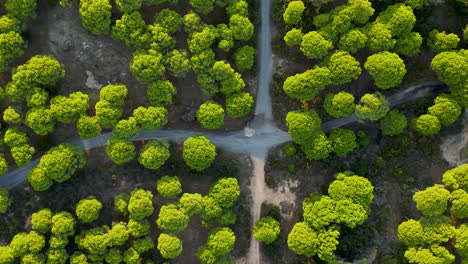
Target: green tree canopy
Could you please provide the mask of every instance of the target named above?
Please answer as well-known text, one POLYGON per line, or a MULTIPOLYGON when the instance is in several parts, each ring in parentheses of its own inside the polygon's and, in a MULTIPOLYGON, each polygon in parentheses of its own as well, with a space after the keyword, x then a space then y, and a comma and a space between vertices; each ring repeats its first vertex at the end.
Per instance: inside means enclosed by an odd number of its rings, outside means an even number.
POLYGON ((17 124, 22 122, 22 119, 20 113, 19 113, 12 107, 10 106, 4 110, 3 113, 3 120, 8 123, 17 124))
POLYGON ((198 120, 203 127, 211 129, 216 129, 221 127, 224 123, 224 110, 221 105, 220 105, 213 101, 209 101, 202 104, 196 114, 198 120))
POLYGON ((248 93, 241 92, 237 92, 229 95, 226 98, 226 111, 228 116, 235 118, 240 118, 244 117, 250 113, 254 100, 252 96, 248 93))
POLYGON ((367 29, 367 43, 368 47, 377 52, 382 51, 387 51, 393 48, 396 44, 396 40, 392 37, 392 33, 388 25, 379 23, 375 23, 370 25, 367 29))
POLYGON ((230 17, 229 22, 229 27, 232 31, 233 36, 235 40, 245 41, 249 40, 253 36, 254 30, 254 26, 250 21, 248 17, 235 14, 230 17))
POLYGON ((255 50, 252 46, 246 45, 244 45, 237 50, 234 55, 235 62, 237 67, 240 71, 244 71, 252 69, 255 59, 255 50))
POLYGON ((380 52, 382 53, 375 54, 368 57, 364 66, 373 78, 377 87, 383 89, 388 89, 396 86, 401 83, 406 73, 406 70, 404 62, 397 54, 388 52, 380 52))
POLYGON ((438 53, 451 50, 456 49, 460 41, 460 39, 456 34, 450 33, 448 34, 444 31, 440 32, 436 29, 435 29, 429 33, 429 38, 427 43, 428 45, 433 51, 438 53))
POLYGON ((9 198, 8 191, 7 189, 3 188, 0 187, 0 214, 2 214, 6 212, 8 208, 11 204, 11 199, 9 198))
MULTIPOLYGON (((146 217, 152 215, 154 209, 152 201, 153 195, 150 191, 148 191, 141 189, 135 189, 131 194, 130 199, 128 205, 128 210, 130 214, 130 218, 136 221, 141 221, 146 217)), ((129 229, 130 231, 130 226, 129 229)))
POLYGON ((53 132, 55 127, 55 119, 54 115, 52 111, 46 108, 31 108, 26 114, 25 121, 25 125, 32 129, 36 134, 44 136, 49 134, 53 132))
POLYGON ((325 98, 324 107, 328 114, 336 118, 348 116, 354 112, 356 105, 354 102, 355 98, 352 94, 343 91, 336 94, 328 93, 325 98))
POLYGON ((315 31, 311 31, 304 35, 300 46, 300 50, 310 59, 319 59, 325 57, 328 53, 328 52, 333 46, 332 42, 323 37, 319 32, 315 31))
POLYGON ((451 197, 452 204, 450 210, 453 215, 459 219, 468 218, 468 193, 463 190, 456 190, 452 192, 451 197))
POLYGON ((329 139, 332 146, 333 152, 340 156, 345 156, 350 152, 356 149, 357 147, 357 138, 354 132, 354 131, 347 129, 343 129, 339 128, 332 131, 329 136, 329 139))
POLYGON ((194 8, 196 12, 203 14, 207 14, 211 12, 214 8, 214 4, 215 0, 190 0, 189 2, 192 7, 194 8))
POLYGON ((78 133, 81 139, 87 139, 92 138, 100 134, 102 130, 97 117, 95 116, 91 117, 86 115, 82 115, 78 120, 76 125, 78 130, 78 133))
POLYGON ((166 70, 163 63, 163 56, 159 52, 154 50, 144 51, 139 50, 133 53, 132 61, 130 65, 130 69, 134 76, 141 82, 145 84, 148 84, 155 81, 160 80, 162 75, 166 70))
POLYGON ((304 35, 302 31, 302 29, 293 28, 286 33, 284 37, 284 42, 285 40, 286 45, 291 46, 299 45, 303 42, 302 41, 304 35))
POLYGON ((120 11, 124 13, 130 13, 140 8, 142 4, 142 0, 116 0, 115 2, 120 11))
POLYGON ((179 200, 180 207, 187 215, 192 216, 192 215, 201 213, 203 209, 203 198, 201 194, 197 193, 183 193, 179 200))
POLYGON ((153 107, 151 106, 147 108, 139 107, 133 111, 133 115, 143 130, 159 130, 167 124, 168 120, 167 116, 168 112, 166 108, 160 107, 153 107))
POLYGON ((428 114, 437 117, 441 125, 446 126, 451 124, 458 120, 461 113, 461 108, 456 101, 448 97, 444 97, 438 96, 435 100, 435 104, 428 108, 428 114))
POLYGON ((297 222, 293 227, 291 231, 288 236, 287 242, 289 250, 290 249, 297 254, 304 255, 308 257, 312 257, 313 255, 317 254, 317 247, 319 246, 319 242, 317 238, 317 234, 314 229, 310 228, 305 222, 297 222))
POLYGON ((95 34, 105 34, 109 33, 111 22, 111 11, 112 7, 109 0, 80 0, 79 11, 82 25, 92 33, 95 34))
POLYGON ((463 191, 468 192, 468 164, 466 163, 447 171, 443 174, 442 181, 445 185, 455 190, 460 189, 465 190, 463 191))
POLYGON ((112 138, 108 140, 106 147, 106 152, 110 159, 116 164, 120 164, 127 163, 133 160, 135 156, 135 147, 133 143, 129 140, 112 138))
POLYGON ((175 93, 176 93, 176 89, 172 82, 167 80, 157 80, 159 81, 152 82, 147 88, 147 94, 150 101, 153 106, 163 106, 172 102, 172 98, 175 93))
POLYGON ((32 253, 37 253, 43 249, 45 245, 45 238, 41 235, 34 231, 32 231, 28 234, 24 233, 19 233, 15 235, 9 245, 12 250, 15 257, 21 257, 27 254, 32 253))
POLYGON ((68 237, 73 235, 75 231, 75 220, 72 214, 64 211, 62 212, 56 213, 56 214, 52 216, 51 233, 56 236, 63 237, 68 237))
POLYGON ((414 129, 419 132, 423 134, 428 136, 432 136, 436 134, 440 131, 441 127, 440 121, 439 121, 437 117, 427 114, 425 114, 413 119, 412 124, 414 129))
POLYGON ((309 100, 316 96, 321 90, 325 89, 326 86, 332 84, 331 79, 331 73, 329 69, 324 67, 316 67, 303 73, 288 77, 285 81, 283 85, 283 90, 289 97, 301 100, 309 100))
POLYGON ((123 113, 122 109, 119 107, 113 106, 112 104, 105 100, 101 100, 96 103, 95 107, 96 113, 96 117, 102 126, 108 128, 114 127, 123 113))
POLYGON ((189 138, 184 142, 183 147, 183 158, 186 164, 192 169, 197 171, 201 171, 211 166, 212 163, 217 155, 216 150, 216 146, 212 144, 210 140, 205 137, 201 135, 196 135, 189 138))
POLYGON ((337 51, 333 53, 326 63, 326 67, 330 70, 331 74, 331 80, 335 85, 339 85, 351 82, 359 77, 362 72, 359 62, 352 56, 348 52, 342 51, 337 51))
POLYGON ((389 104, 384 95, 378 92, 372 94, 366 94, 362 96, 359 102, 356 106, 356 110, 355 111, 357 116, 362 119, 367 119, 375 121, 385 116, 389 110, 389 104))
POLYGON ((99 213, 103 206, 101 202, 97 200, 94 196, 89 196, 88 198, 82 199, 80 200, 76 206, 76 211, 75 211, 78 218, 79 219, 85 223, 90 223, 95 221, 99 217, 99 213))
POLYGON ((433 216, 442 215, 447 209, 448 202, 450 198, 450 192, 443 187, 445 186, 439 185, 435 185, 426 189, 415 193, 413 199, 416 203, 416 207, 423 215, 428 216, 433 216))
MULTIPOLYGON (((186 50, 177 50, 175 49, 165 55, 164 62, 166 64, 166 68, 176 77, 184 77, 186 73, 190 70, 190 61, 186 50)), ((174 88, 174 92, 175 94, 175 90, 174 88)))
POLYGON ((462 52, 446 51, 438 54, 433 58, 431 63, 431 67, 436 73, 439 79, 449 85, 454 86, 460 85, 464 83, 468 78, 468 59, 464 56, 462 52))
POLYGON ((279 221, 270 216, 266 216, 268 217, 263 217, 258 220, 255 225, 253 231, 254 238, 259 241, 269 244, 273 243, 278 237, 280 233, 281 230, 279 221))
POLYGON ((178 177, 176 176, 170 177, 172 176, 164 176, 158 180, 156 188, 159 194, 160 193, 163 197, 170 198, 175 198, 182 193, 182 191, 181 184, 178 177))
POLYGON ((177 32, 180 28, 181 24, 183 23, 182 18, 177 12, 168 8, 165 8, 160 11, 155 15, 154 19, 155 23, 160 25, 167 30, 168 33, 173 33, 177 32))
POLYGON ((47 208, 46 208, 32 214, 31 219, 31 221, 32 229, 39 233, 43 234, 48 232, 50 230, 52 222, 52 218, 53 214, 51 210, 47 208))
POLYGON ((12 0, 7 0, 5 4, 5 7, 8 12, 14 17, 20 20, 25 20, 29 17, 33 15, 37 6, 37 0, 28 0, 24 1, 12 0))
POLYGON ((173 233, 175 234, 180 232, 187 228, 189 220, 189 216, 185 214, 186 213, 175 205, 171 204, 169 205, 163 205, 160 210, 158 218, 156 222, 159 228, 166 232, 173 233))
POLYGON ((121 139, 125 139, 137 137, 140 131, 139 132, 139 128, 137 125, 137 121, 134 117, 130 117, 127 119, 123 119, 118 122, 114 128, 112 132, 112 137, 114 138, 121 139))
POLYGON ((31 170, 28 178, 33 188, 37 191, 44 191, 52 184, 51 180, 61 183, 69 179, 75 172, 79 168, 83 168, 86 163, 83 151, 81 148, 67 144, 63 144, 52 148, 43 155, 35 169, 31 170))
POLYGON ((148 169, 156 170, 163 166, 170 156, 169 146, 170 146, 168 142, 163 140, 153 140, 147 143, 146 143, 140 154, 138 158, 139 163, 148 169))
POLYGON ((396 109, 394 109, 387 113, 380 121, 380 127, 384 135, 391 135, 389 136, 398 135, 402 133, 403 133, 407 126, 407 119, 404 114, 400 112, 396 109))
POLYGON ((312 138, 315 134, 321 130, 321 119, 315 111, 309 111, 303 112, 296 110, 297 111, 292 111, 287 114, 286 119, 286 123, 288 127, 288 132, 292 138, 295 143, 302 144, 308 140, 312 138))
POLYGON ((399 54, 406 56, 413 56, 420 53, 420 47, 422 44, 422 40, 423 40, 421 36, 418 32, 411 32, 400 36, 397 40, 395 47, 395 51, 399 54))
POLYGON ((301 148, 308 158, 314 160, 319 160, 328 158, 333 149, 330 141, 325 134, 326 133, 320 132, 316 132, 311 138, 306 140, 307 141, 302 144, 301 143, 301 148))
MULTIPOLYGON (((149 39, 149 35, 146 31, 147 26, 140 13, 136 11, 137 12, 127 13, 123 14, 121 18, 116 20, 115 24, 112 28, 111 34, 112 38, 125 41, 126 45, 130 47, 143 47, 148 46, 149 39)), ((133 0, 120 0, 115 3, 126 1, 125 2, 133 0)), ((138 4, 138 1, 135 2, 138 4)))
POLYGON ((114 197, 114 204, 115 208, 118 212, 123 214, 126 215, 128 214, 128 205, 130 197, 130 195, 126 193, 122 193, 114 197))
POLYGON ((302 15, 305 9, 305 4, 301 1, 290 1, 283 15, 283 18, 286 24, 295 24, 299 23, 302 19, 302 15))
POLYGON ((86 112, 89 107, 89 99, 88 95, 81 92, 75 92, 67 96, 57 96, 51 99, 50 104, 50 109, 53 115, 59 122, 66 123, 70 123, 76 121, 81 115, 86 113, 86 112))
POLYGON ((240 188, 238 182, 236 178, 220 178, 216 183, 212 185, 209 192, 209 196, 214 198, 220 206, 224 208, 228 208, 232 207, 240 194, 240 188))
POLYGON ((113 106, 117 107, 123 105, 127 96, 128 92, 128 91, 127 87, 123 84, 117 83, 115 84, 107 85, 100 90, 100 99, 108 102, 113 106))
POLYGON ((416 21, 416 18, 411 7, 407 6, 402 3, 398 3, 389 6, 383 11, 379 13, 378 17, 376 18, 376 22, 384 24, 388 26, 391 31, 392 36, 399 36, 403 34, 411 32, 413 28, 416 21))
POLYGON ((374 197, 373 192, 374 188, 369 180, 363 177, 355 175, 350 176, 345 173, 338 173, 336 176, 337 179, 330 184, 328 190, 329 196, 333 199, 338 201, 341 200, 349 200, 356 204, 361 205, 368 213, 371 204, 374 197))
POLYGON ((158 245, 157 247, 163 258, 170 259, 174 258, 178 256, 182 253, 183 247, 182 241, 180 239, 173 235, 163 233, 162 232, 158 238, 158 245))
POLYGON ((366 34, 364 34, 361 30, 357 29, 354 29, 349 31, 343 35, 341 37, 338 44, 340 50, 346 51, 352 54, 356 53, 359 49, 366 47, 367 41, 368 40, 366 34))

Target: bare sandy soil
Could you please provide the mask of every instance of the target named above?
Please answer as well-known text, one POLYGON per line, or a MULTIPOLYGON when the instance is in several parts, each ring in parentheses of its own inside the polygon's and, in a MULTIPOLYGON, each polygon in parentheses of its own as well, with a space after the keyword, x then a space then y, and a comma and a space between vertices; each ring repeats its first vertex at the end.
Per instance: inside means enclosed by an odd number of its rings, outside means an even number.
MULTIPOLYGON (((155 241, 161 232, 156 226, 154 222, 162 205, 177 201, 161 197, 155 190, 157 179, 164 175, 179 176, 182 184, 183 192, 207 194, 211 185, 220 177, 237 177, 241 186, 241 195, 234 206, 234 211, 237 216, 237 223, 231 227, 237 236, 235 247, 233 253, 236 258, 242 257, 246 252, 250 243, 250 192, 248 188, 252 167, 249 156, 223 152, 219 153, 213 166, 202 173, 194 173, 185 166, 181 157, 181 147, 175 144, 171 148, 172 156, 162 168, 156 171, 152 171, 142 168, 136 161, 120 166, 113 164, 102 149, 96 149, 87 153, 88 164, 84 169, 80 170, 67 182, 55 185, 45 192, 34 192, 27 182, 10 191, 11 196, 14 197, 14 202, 8 213, 0 218, 0 244, 8 243, 14 234, 30 230, 29 217, 32 213, 43 208, 49 208, 56 212, 64 210, 74 213, 76 203, 83 198, 93 195, 103 203, 104 207, 97 222, 90 225, 77 224, 77 233, 80 229, 104 225, 109 225, 114 221, 127 221, 114 210, 113 198, 124 191, 128 193, 137 187, 152 191, 154 195, 153 202, 156 211, 149 219, 152 224, 151 235, 155 241)), ((188 228, 179 234, 184 244, 183 253, 172 263, 196 263, 196 251, 207 239, 208 230, 202 226, 199 217, 192 217, 188 228)), ((161 264, 163 260, 156 249, 144 256, 161 264)))

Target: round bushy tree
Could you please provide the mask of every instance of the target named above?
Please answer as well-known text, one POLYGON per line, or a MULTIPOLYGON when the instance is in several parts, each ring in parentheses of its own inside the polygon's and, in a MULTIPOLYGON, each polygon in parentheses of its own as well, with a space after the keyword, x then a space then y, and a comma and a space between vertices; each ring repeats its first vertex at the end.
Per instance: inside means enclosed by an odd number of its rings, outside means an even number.
POLYGON ((238 182, 236 178, 221 178, 211 187, 209 192, 209 196, 215 199, 220 206, 224 208, 228 208, 232 207, 235 202, 240 194, 240 188, 238 182))
POLYGON ((175 236, 163 233, 162 232, 158 238, 158 245, 157 247, 163 258, 170 259, 175 258, 180 255, 183 249, 183 245, 181 240, 175 236))
POLYGON ((325 57, 328 53, 328 52, 333 46, 332 42, 324 38, 320 33, 315 31, 311 31, 303 36, 301 44, 300 49, 308 58, 313 59, 319 59, 325 57))
MULTIPOLYGON (((135 189, 131 194, 128 204, 128 210, 130 214, 130 217, 132 220, 139 221, 143 220, 146 217, 152 215, 154 209, 152 201, 153 195, 151 191, 147 191, 142 189, 135 189)), ((130 231, 130 227, 129 228, 130 231)))
POLYGON ((286 119, 286 123, 288 127, 288 132, 292 138, 295 143, 302 144, 308 140, 313 137, 316 133, 320 131, 321 127, 321 119, 315 111, 309 111, 303 112, 296 110, 297 111, 292 111, 287 114, 286 119))
POLYGON ((302 41, 304 35, 301 29, 294 28, 290 30, 285 34, 284 40, 286 44, 287 45, 289 46, 300 45, 302 41))
POLYGON ((99 217, 99 213, 103 206, 101 202, 97 200, 94 196, 91 196, 85 199, 81 199, 78 203, 76 207, 76 211, 75 211, 78 218, 79 219, 85 223, 90 223, 94 221, 99 217))
POLYGON ((183 158, 186 164, 192 169, 197 171, 201 171, 209 167, 210 167, 216 156, 216 146, 211 143, 207 138, 201 135, 196 135, 189 138, 184 142, 183 147, 183 158))
POLYGON ((162 140, 154 140, 147 143, 146 144, 140 153, 138 160, 141 165, 148 169, 156 170, 163 166, 165 162, 169 159, 170 155, 169 146, 169 142, 162 140))
POLYGON ((414 193, 413 199, 416 203, 416 207, 423 215, 428 216, 433 216, 442 215, 447 209, 448 202, 451 197, 449 191, 445 189, 443 185, 436 185, 426 188, 425 190, 414 193))
POLYGON ((363 119, 367 119, 375 121, 385 116, 389 110, 389 104, 384 95, 378 92, 372 94, 366 94, 362 96, 360 100, 358 105, 356 105, 356 114, 359 118, 363 119))
POLYGON ((377 87, 383 89, 388 89, 396 86, 401 83, 406 73, 406 70, 404 62, 397 54, 388 52, 381 52, 368 57, 364 66, 366 70, 368 70, 370 74, 373 78, 377 87))
POLYGON ((251 110, 254 100, 252 96, 248 93, 240 92, 239 92, 228 95, 226 99, 226 111, 228 116, 235 118, 241 118, 249 114, 251 110))
POLYGON ((330 93, 326 95, 324 105, 324 107, 328 114, 336 118, 348 116, 354 112, 356 105, 354 102, 355 98, 352 94, 343 91, 336 94, 330 93))
POLYGON ((413 128, 417 131, 423 134, 428 136, 432 136, 436 134, 440 131, 441 127, 440 121, 439 121, 437 117, 431 115, 425 114, 413 119, 413 128))
POLYGON ((269 244, 273 243, 278 237, 280 233, 281 230, 279 221, 270 216, 266 216, 268 217, 263 217, 259 219, 256 223, 254 227, 253 233, 255 239, 264 243, 269 244))
POLYGON ((352 56, 348 52, 342 51, 337 51, 331 55, 331 56, 327 61, 327 67, 331 73, 331 79, 334 85, 339 85, 348 83, 358 78, 362 72, 359 62, 352 56))
POLYGON ((111 23, 111 11, 112 7, 109 0, 81 0, 80 2, 79 11, 82 25, 92 33, 95 34, 106 34, 109 32, 111 23))
POLYGON ((78 130, 78 133, 81 139, 87 139, 92 138, 100 134, 102 130, 101 125, 100 127, 98 119, 96 116, 92 117, 86 115, 82 115, 78 120, 76 125, 78 130))
POLYGON ((313 135, 313 137, 309 139, 301 145, 301 148, 308 158, 314 160, 319 160, 328 158, 333 149, 331 143, 325 134, 326 133, 320 132, 318 132, 313 135))
POLYGON ((156 188, 159 193, 164 197, 169 198, 176 198, 179 194, 183 193, 182 192, 181 184, 178 177, 176 176, 170 177, 172 176, 164 176, 158 180, 156 188))
POLYGON ((116 164, 120 164, 127 163, 133 160, 133 159, 135 155, 135 147, 132 142, 128 140, 112 138, 108 140, 106 147, 106 152, 110 159, 116 164))
POLYGON ((405 129, 407 126, 407 119, 403 113, 401 113, 396 109, 394 109, 387 113, 387 115, 380 120, 380 126, 383 134, 392 136, 402 134, 405 129))
POLYGON ((212 129, 216 129, 221 127, 224 123, 224 110, 221 105, 220 105, 213 101, 209 101, 202 104, 196 114, 197 118, 201 125, 205 128, 212 129))
POLYGON ((290 1, 283 15, 283 18, 286 24, 295 24, 299 23, 302 19, 302 15, 305 9, 305 4, 301 1, 290 1))
POLYGON ((442 126, 447 126, 457 121, 461 113, 461 108, 456 101, 450 98, 443 98, 439 96, 435 101, 435 105, 428 108, 428 114, 437 117, 440 122, 442 126))
POLYGON ((184 211, 180 210, 176 205, 171 204, 169 205, 163 205, 160 210, 158 218, 156 221, 157 224, 160 229, 166 232, 174 233, 178 233, 185 229, 188 225, 189 219, 188 215, 186 215, 184 211))
POLYGON ((253 67, 255 59, 255 50, 252 46, 246 45, 240 48, 235 52, 234 57, 237 68, 241 71, 244 71, 249 70, 253 67))
POLYGON ((329 139, 332 146, 333 152, 335 153, 339 156, 345 156, 350 152, 357 148, 357 141, 356 143, 357 138, 354 132, 354 131, 347 129, 343 129, 339 128, 332 131, 329 136, 329 139))
POLYGON ((47 208, 32 214, 31 219, 31 221, 32 229, 38 232, 39 233, 43 234, 49 231, 51 227, 53 214, 51 210, 47 208))

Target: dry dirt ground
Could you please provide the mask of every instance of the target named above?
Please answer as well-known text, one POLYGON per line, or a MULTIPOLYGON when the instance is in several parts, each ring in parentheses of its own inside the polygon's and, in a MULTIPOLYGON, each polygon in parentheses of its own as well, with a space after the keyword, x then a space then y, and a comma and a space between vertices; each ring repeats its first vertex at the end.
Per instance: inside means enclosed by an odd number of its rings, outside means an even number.
MULTIPOLYGON (((156 180, 165 175, 178 176, 181 180, 183 192, 207 194, 211 185, 220 177, 237 177, 241 187, 241 195, 234 206, 234 211, 237 216, 237 223, 231 226, 237 237, 233 255, 237 258, 244 256, 249 246, 251 233, 250 204, 251 204, 249 186, 252 170, 251 160, 248 156, 224 152, 220 152, 213 166, 201 173, 194 173, 185 166, 181 156, 181 145, 172 145, 171 150, 172 156, 161 169, 154 171, 142 168, 136 161, 123 165, 115 165, 108 158, 102 149, 96 149, 86 154, 87 162, 86 168, 80 170, 67 182, 55 185, 45 192, 34 192, 28 183, 18 186, 9 192, 14 201, 8 213, 0 218, 0 244, 8 243, 14 234, 30 230, 29 217, 32 213, 43 208, 50 208, 55 212, 64 210, 74 213, 76 203, 81 199, 93 195, 105 205, 97 222, 89 225, 78 224, 76 230, 104 225, 110 225, 114 221, 127 221, 127 219, 118 214, 114 209, 113 198, 123 192, 129 193, 136 188, 141 188, 152 191, 154 195, 153 201, 155 208, 154 214, 148 218, 152 224, 151 235, 155 242, 161 232, 156 226, 155 221, 162 205, 177 201, 161 197, 156 191, 156 180)), ((182 255, 175 259, 173 263, 197 263, 195 254, 197 250, 207 239, 208 230, 202 226, 199 217, 192 217, 188 228, 178 235, 182 239, 184 247, 182 255)), ((156 249, 144 256, 158 263, 164 262, 156 249)))
MULTIPOLYGON (((99 89, 107 84, 122 83, 128 87, 129 92, 124 107, 124 113, 123 118, 130 116, 133 110, 140 106, 150 106, 146 93, 146 86, 139 83, 129 70, 133 49, 128 48, 124 42, 112 39, 110 35, 94 35, 85 29, 81 24, 78 10, 78 1, 73 1, 73 8, 63 8, 51 1, 38 1, 37 15, 29 24, 24 35, 28 42, 25 55, 15 61, 14 66, 20 65, 33 56, 38 54, 52 55, 65 65, 66 76, 57 83, 51 90, 51 95, 67 95, 72 92, 81 91, 90 96, 90 106, 89 114, 94 116, 94 105, 99 99, 99 89)), ((172 104, 168 106, 169 114, 169 122, 166 128, 171 129, 190 129, 200 131, 205 131, 196 120, 189 122, 184 121, 180 118, 188 109, 197 107, 208 99, 202 95, 199 85, 196 81, 196 75, 190 71, 185 78, 176 78, 166 73, 166 78, 172 81, 176 87, 177 92, 172 104)), ((52 144, 57 144, 78 135, 74 124, 65 125, 58 123, 54 132, 46 139, 41 139, 52 144)), ((167 4, 143 8, 141 12, 148 25, 154 21, 154 15, 163 8, 171 8, 183 15, 189 12, 189 5, 183 2, 175 6, 167 4)), ((240 119, 226 117, 225 125, 217 131, 238 130, 243 128, 253 115, 240 119)), ((222 8, 216 7, 215 11, 209 15, 201 16, 204 22, 210 24, 227 23, 226 16, 222 8)), ((256 94, 256 65, 253 70, 242 73, 246 86, 245 91, 256 94)), ((233 52, 242 45, 246 44, 255 45, 255 35, 250 42, 242 43, 237 43, 230 53, 226 53, 216 48, 217 60, 227 60, 235 67, 233 52)), ((187 49, 187 35, 181 30, 175 36, 177 40, 176 48, 182 48, 187 49)), ((2 74, 0 86, 4 86, 9 80, 8 74, 2 74)), ((114 6, 112 17, 113 21, 120 18, 121 15, 114 6)), ((214 99, 224 104, 224 96, 218 96, 214 99)), ((256 6, 252 4, 252 17, 256 10, 256 6)))

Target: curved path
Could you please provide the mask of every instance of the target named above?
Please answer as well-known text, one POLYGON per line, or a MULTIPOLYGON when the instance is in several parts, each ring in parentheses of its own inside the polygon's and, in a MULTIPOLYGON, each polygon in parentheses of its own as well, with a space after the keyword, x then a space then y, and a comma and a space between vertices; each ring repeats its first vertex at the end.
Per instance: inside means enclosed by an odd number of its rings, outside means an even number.
MULTIPOLYGON (((282 131, 274 125, 269 87, 271 81, 273 68, 271 42, 272 38, 270 16, 271 0, 261 0, 261 29, 258 43, 260 71, 255 116, 253 120, 244 130, 226 133, 205 133, 204 135, 208 138, 218 147, 229 151, 247 154, 251 155, 254 165, 254 177, 251 182, 252 204, 252 222, 255 223, 260 217, 261 204, 266 201, 278 205, 283 200, 294 202, 294 194, 287 191, 277 192, 266 187, 264 168, 267 152, 272 147, 292 140, 287 132, 282 131)), ((439 93, 447 89, 446 85, 429 85, 416 85, 389 97, 390 107, 432 94, 439 93)), ((201 132, 181 130, 158 130, 156 131, 143 131, 135 140, 165 139, 176 142, 182 142, 189 137, 201 132)), ((36 159, 26 166, 15 169, 0 178, 0 186, 10 189, 24 182, 27 178, 29 170, 38 165, 39 159, 36 159)), ((105 146, 112 133, 106 133, 87 140, 74 139, 68 142, 81 147, 86 150, 105 146)), ((333 120, 323 124, 322 129, 327 131, 359 121, 356 115, 333 120)), ((238 261, 251 264, 261 264, 258 242, 252 238, 248 258, 238 261)))

